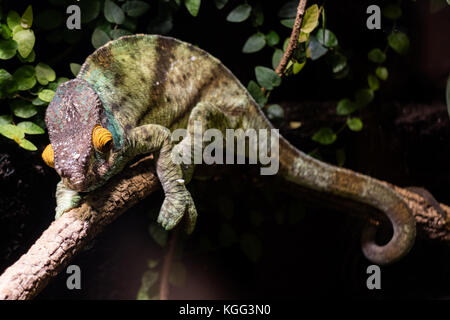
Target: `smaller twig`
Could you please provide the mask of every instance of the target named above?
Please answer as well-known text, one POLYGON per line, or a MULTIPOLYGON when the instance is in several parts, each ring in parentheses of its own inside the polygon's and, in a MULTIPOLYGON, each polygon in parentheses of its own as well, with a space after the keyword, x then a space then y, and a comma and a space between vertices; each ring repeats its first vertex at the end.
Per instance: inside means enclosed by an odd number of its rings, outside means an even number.
POLYGON ((173 259, 174 251, 176 245, 179 229, 180 228, 176 228, 173 232, 170 240, 169 245, 168 251, 164 259, 160 283, 160 300, 168 300, 169 294, 169 280, 170 270, 172 263, 173 259))

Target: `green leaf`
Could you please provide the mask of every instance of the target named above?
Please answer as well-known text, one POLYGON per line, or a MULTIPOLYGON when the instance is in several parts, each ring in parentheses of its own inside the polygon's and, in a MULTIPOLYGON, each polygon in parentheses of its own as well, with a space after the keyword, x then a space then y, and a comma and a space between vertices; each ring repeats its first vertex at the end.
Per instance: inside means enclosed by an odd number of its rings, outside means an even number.
POLYGON ((32 7, 33 6, 29 5, 23 14, 21 18, 20 23, 23 28, 28 29, 32 26, 33 18, 33 14, 32 7))
POLYGON ((279 86, 281 83, 281 79, 275 72, 275 71, 269 68, 261 66, 257 66, 256 68, 255 66, 255 73, 258 84, 268 90, 272 90, 275 87, 279 86))
POLYGON ((12 124, 0 124, 0 134, 8 138, 16 141, 17 142, 24 138, 25 135, 22 129, 12 124))
POLYGON ((347 58, 342 54, 338 52, 333 53, 330 58, 333 73, 338 73, 342 71, 347 65, 347 58))
POLYGON ((40 97, 36 97, 36 98, 32 100, 32 104, 36 106, 40 106, 47 105, 48 103, 38 98, 40 97))
POLYGON ((265 39, 268 45, 270 46, 274 46, 278 44, 280 40, 280 38, 276 32, 272 30, 265 36, 265 39))
POLYGON ((107 33, 98 27, 94 30, 94 31, 91 38, 91 42, 94 47, 94 48, 98 48, 102 46, 111 40, 107 33))
POLYGON ((383 16, 391 20, 395 20, 399 19, 402 15, 402 11, 401 7, 397 4, 394 4, 393 3, 386 5, 382 10, 382 12, 383 16))
POLYGON ((12 116, 8 114, 9 115, 0 115, 0 125, 7 124, 11 124, 12 120, 12 116))
POLYGON ((38 63, 35 68, 37 81, 42 85, 46 85, 50 82, 54 81, 56 79, 56 75, 54 71, 51 67, 44 63, 38 63))
POLYGON ((301 30, 304 33, 310 33, 316 28, 320 16, 319 7, 315 4, 311 6, 306 10, 303 20, 301 30))
POLYGON ((368 82, 369 88, 373 91, 375 91, 379 89, 380 85, 378 78, 374 75, 373 74, 369 74, 368 77, 368 82))
POLYGON ((300 63, 296 62, 293 64, 293 68, 292 70, 294 75, 299 73, 303 68, 306 63, 306 60, 300 63))
POLYGON ((13 39, 17 42, 18 46, 18 51, 21 56, 25 58, 30 54, 34 46, 35 42, 35 36, 33 31, 26 29, 28 30, 23 30, 18 32, 14 34, 13 39))
POLYGON ((150 6, 149 4, 143 1, 131 0, 133 1, 128 1, 123 4, 122 7, 123 10, 128 16, 133 17, 139 17, 143 15, 149 10, 150 6))
POLYGON ((357 110, 357 105, 349 99, 345 98, 341 100, 340 100, 337 105, 337 111, 336 109, 337 115, 348 115, 352 113, 357 110))
POLYGON ((36 151, 37 149, 37 148, 33 143, 28 140, 24 138, 18 141, 19 146, 23 148, 24 149, 31 151, 36 151))
POLYGON ((156 243, 162 247, 163 247, 167 244, 168 236, 168 232, 162 228, 159 224, 155 223, 151 223, 149 227, 149 232, 152 238, 156 243))
POLYGON ((101 9, 101 5, 100 1, 96 0, 91 0, 87 1, 83 1, 78 4, 80 8, 81 14, 81 22, 83 23, 87 23, 97 18, 99 14, 101 9))
POLYGON ((75 77, 77 76, 82 66, 80 64, 74 63, 70 63, 70 69, 72 73, 75 77))
POLYGON ((10 39, 12 36, 12 32, 6 24, 1 24, 1 31, 0 29, 1 36, 5 39, 10 39))
POLYGON ((141 285, 138 291, 136 299, 139 300, 150 300, 154 298, 149 295, 149 294, 151 290, 155 288, 158 282, 159 277, 159 273, 155 271, 151 270, 146 270, 148 271, 145 271, 141 279, 141 285))
POLYGON ((355 96, 355 101, 357 105, 363 107, 369 104, 374 98, 374 94, 372 90, 370 89, 360 89, 356 91, 355 96))
POLYGON ((228 0, 214 0, 215 4, 218 10, 219 8, 219 10, 222 9, 228 2, 228 0))
POLYGON ((356 118, 348 118, 346 122, 350 130, 355 131, 361 131, 363 127, 363 125, 362 121, 358 118, 354 117, 356 118))
POLYGON ((298 1, 289 1, 282 6, 278 12, 278 17, 283 18, 295 18, 296 16, 298 4, 298 1))
POLYGON ((389 74, 387 68, 381 66, 377 68, 375 72, 378 78, 379 78, 384 81, 388 79, 389 74))
POLYGON ((13 77, 15 81, 18 85, 18 90, 23 91, 31 89, 36 83, 35 72, 35 68, 31 66, 27 65, 19 67, 15 72, 14 71, 13 77))
POLYGON ((10 59, 15 56, 18 47, 17 42, 11 39, 7 39, 9 40, 0 40, 0 59, 5 60, 10 59))
POLYGON ((32 122, 28 121, 25 121, 18 123, 17 126, 22 129, 25 134, 42 134, 45 132, 44 129, 43 129, 36 124, 32 122))
POLYGON ((327 29, 319 29, 316 34, 316 37, 319 42, 324 46, 330 48, 335 47, 338 45, 338 41, 334 33, 331 31, 327 29))
POLYGON ((272 57, 272 66, 274 70, 277 68, 281 60, 283 55, 283 51, 280 49, 275 49, 275 50, 272 57))
POLYGON ((378 48, 373 48, 368 54, 368 58, 371 62, 378 63, 378 64, 383 63, 386 59, 386 55, 382 50, 378 48))
POLYGON ((232 10, 228 15, 226 19, 228 21, 237 23, 245 21, 250 15, 252 8, 250 5, 246 4, 241 4, 232 10))
POLYGON ((0 69, 0 87, 7 83, 8 82, 12 79, 12 75, 9 72, 4 69, 0 69))
POLYGON ((34 50, 32 50, 30 54, 25 58, 24 59, 21 55, 17 55, 18 58, 21 62, 26 63, 30 63, 34 62, 36 55, 34 50))
POLYGON ((309 51, 311 60, 313 60, 313 61, 318 59, 324 55, 328 52, 328 49, 321 44, 317 39, 315 36, 311 36, 309 41, 308 46, 309 51))
POLYGON ((264 21, 264 14, 262 9, 260 5, 257 5, 252 8, 252 13, 251 17, 253 26, 256 27, 263 25, 264 21))
POLYGON ((11 102, 11 111, 12 109, 14 115, 18 117, 27 119, 37 114, 38 110, 34 105, 27 101, 19 99, 16 99, 11 102))
POLYGON ((198 14, 200 8, 201 2, 201 0, 184 0, 184 3, 187 9, 192 16, 196 17, 198 14))
POLYGON ((243 54, 244 53, 253 53, 261 50, 266 44, 266 42, 265 37, 263 33, 258 32, 249 37, 245 43, 242 49, 243 54))
POLYGON ((263 93, 260 86, 255 82, 256 81, 251 80, 248 85, 247 89, 252 96, 261 108, 267 103, 267 99, 263 93))
POLYGON ((38 95, 39 99, 46 102, 51 102, 55 94, 55 91, 47 89, 43 89, 45 90, 40 91, 38 95))
POLYGON ((131 35, 132 33, 127 30, 123 29, 113 29, 112 31, 111 29, 110 35, 112 39, 116 39, 126 35, 131 35))
POLYGON ((388 37, 388 43, 391 48, 398 53, 402 55, 404 55, 408 53, 410 45, 410 42, 408 37, 405 33, 401 32, 392 32, 388 37))
POLYGON ((280 105, 276 104, 271 104, 273 105, 268 106, 266 111, 267 113, 267 117, 272 120, 276 119, 280 119, 284 118, 284 111, 282 107, 280 105))
POLYGON ((16 11, 10 10, 7 16, 7 24, 11 31, 12 30, 15 29, 13 28, 20 24, 21 17, 20 16, 16 11))
POLYGON ((255 235, 250 233, 246 233, 244 234, 243 234, 240 240, 240 247, 241 249, 247 257, 247 258, 253 262, 257 262, 260 258, 262 254, 262 245, 260 239, 255 235))
POLYGON ((110 0, 105 0, 104 9, 104 15, 107 21, 111 23, 119 24, 123 23, 125 19, 125 15, 122 9, 112 1, 110 0))
POLYGON ((329 145, 335 142, 337 138, 337 136, 333 131, 331 128, 321 128, 312 136, 312 140, 319 143, 323 145, 329 145))
POLYGON ((295 21, 295 19, 283 19, 279 21, 281 22, 280 23, 284 26, 290 29, 292 29, 294 25, 295 21))

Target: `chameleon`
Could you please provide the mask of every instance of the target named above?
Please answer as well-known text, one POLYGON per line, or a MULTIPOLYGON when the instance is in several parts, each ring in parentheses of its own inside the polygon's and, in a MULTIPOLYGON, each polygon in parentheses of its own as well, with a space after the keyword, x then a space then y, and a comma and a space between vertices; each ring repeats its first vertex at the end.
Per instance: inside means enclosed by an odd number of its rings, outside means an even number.
MULTIPOLYGON (((164 193, 164 199, 157 220, 165 229, 170 230, 179 224, 182 219, 188 233, 193 231, 197 217, 197 212, 193 199, 186 186, 192 176, 194 165, 176 164, 170 154, 175 151, 182 154, 192 148, 193 129, 195 121, 201 121, 203 130, 214 128, 223 131, 227 129, 270 129, 274 128, 252 96, 227 67, 209 53, 187 42, 164 36, 139 34, 124 37, 108 42, 88 56, 76 77, 59 85, 53 98, 47 109, 45 119, 49 135, 50 143, 41 154, 46 164, 54 168, 61 179, 56 188, 56 217, 79 204, 83 193, 92 191, 103 185, 135 158, 150 153, 154 154, 156 172, 164 193), (171 142, 170 132, 178 128, 187 128, 188 135, 178 143, 171 142)), ((365 175, 320 161, 297 149, 277 132, 279 142, 279 169, 277 174, 289 181, 314 190, 346 198, 373 206, 385 214, 393 227, 393 236, 385 245, 379 245, 375 240, 377 226, 368 226, 361 235, 362 250, 367 259, 380 265, 392 263, 405 256, 414 244, 416 232, 415 221, 409 208, 398 194, 387 184, 365 175)))

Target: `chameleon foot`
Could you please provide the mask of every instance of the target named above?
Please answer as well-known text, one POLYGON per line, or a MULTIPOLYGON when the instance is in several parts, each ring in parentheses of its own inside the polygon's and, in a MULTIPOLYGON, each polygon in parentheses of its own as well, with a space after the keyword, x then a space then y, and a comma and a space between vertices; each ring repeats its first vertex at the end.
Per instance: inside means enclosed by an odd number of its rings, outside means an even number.
POLYGON ((69 210, 78 206, 82 198, 79 193, 75 191, 68 188, 61 181, 57 184, 56 193, 56 200, 57 204, 55 212, 55 220, 62 216, 65 212, 69 210))
POLYGON ((188 234, 192 233, 193 229, 194 229, 197 217, 197 212, 192 198, 189 192, 187 190, 180 192, 167 194, 167 193, 158 217, 157 222, 161 224, 167 231, 175 227, 181 220, 186 213, 186 228, 188 234))

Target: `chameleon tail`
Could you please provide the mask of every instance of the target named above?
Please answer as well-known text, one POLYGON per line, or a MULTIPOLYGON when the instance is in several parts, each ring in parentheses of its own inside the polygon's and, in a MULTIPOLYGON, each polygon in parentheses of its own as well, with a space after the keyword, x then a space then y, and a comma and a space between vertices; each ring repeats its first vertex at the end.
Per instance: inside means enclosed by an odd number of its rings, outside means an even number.
POLYGON ((294 147, 280 135, 279 144, 280 174, 288 180, 300 185, 316 190, 333 194, 368 204, 380 210, 386 214, 393 226, 393 236, 387 244, 381 246, 375 243, 376 228, 372 226, 363 231, 361 242, 364 255, 372 262, 382 265, 394 262, 405 256, 412 247, 414 243, 416 233, 415 220, 411 213, 409 208, 397 193, 385 183, 370 177, 345 169, 333 166, 317 160, 307 155, 294 147))

